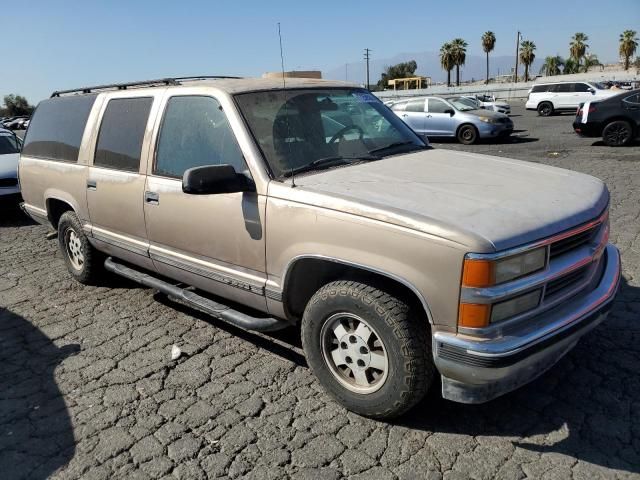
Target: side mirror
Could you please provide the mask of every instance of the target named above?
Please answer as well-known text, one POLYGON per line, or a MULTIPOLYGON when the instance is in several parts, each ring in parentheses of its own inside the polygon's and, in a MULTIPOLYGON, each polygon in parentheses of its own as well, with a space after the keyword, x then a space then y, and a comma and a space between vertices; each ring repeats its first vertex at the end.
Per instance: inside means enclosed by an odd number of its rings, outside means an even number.
POLYGON ((443 113, 447 113, 451 116, 453 116, 455 112, 453 109, 447 108, 449 109, 445 109, 443 113))
POLYGON ((595 94, 596 92, 596 90, 592 88, 589 88, 588 90, 591 94, 595 94))
POLYGON ((182 183, 182 189, 184 193, 198 195, 244 192, 250 192, 255 191, 255 185, 252 180, 245 175, 237 173, 232 165, 224 164, 222 165, 209 165, 191 168, 184 172, 182 183))

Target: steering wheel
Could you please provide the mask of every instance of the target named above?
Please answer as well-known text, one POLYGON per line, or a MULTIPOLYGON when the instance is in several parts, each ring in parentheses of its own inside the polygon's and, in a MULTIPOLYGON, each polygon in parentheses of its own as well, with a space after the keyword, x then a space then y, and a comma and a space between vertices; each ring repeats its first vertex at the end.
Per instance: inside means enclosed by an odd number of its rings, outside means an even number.
POLYGON ((335 143, 339 138, 343 137, 345 133, 351 130, 358 130, 359 132, 359 139, 361 142, 364 136, 364 131, 358 125, 352 124, 354 125, 349 125, 344 127, 338 131, 335 135, 333 135, 329 142, 331 145, 331 143, 335 143))

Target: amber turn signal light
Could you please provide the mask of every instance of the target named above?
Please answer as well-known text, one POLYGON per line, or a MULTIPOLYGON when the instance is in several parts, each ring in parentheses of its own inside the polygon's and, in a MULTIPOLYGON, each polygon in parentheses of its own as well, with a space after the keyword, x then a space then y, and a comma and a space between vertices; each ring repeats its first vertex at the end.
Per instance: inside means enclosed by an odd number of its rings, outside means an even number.
POLYGON ((460 304, 458 324, 459 327, 481 328, 489 326, 491 311, 491 305, 487 304, 475 304, 463 303, 460 304))
POLYGON ((495 284, 495 263, 488 260, 465 259, 464 263, 462 284, 467 287, 487 287, 495 284))

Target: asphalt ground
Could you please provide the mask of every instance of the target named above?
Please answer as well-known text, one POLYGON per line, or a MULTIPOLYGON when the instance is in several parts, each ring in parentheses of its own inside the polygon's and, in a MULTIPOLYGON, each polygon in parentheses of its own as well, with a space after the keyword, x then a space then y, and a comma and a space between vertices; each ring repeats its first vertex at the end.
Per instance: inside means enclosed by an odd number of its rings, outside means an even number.
POLYGON ((589 334, 553 368, 531 384, 482 406, 460 405, 440 399, 435 391, 406 416, 391 423, 369 420, 345 411, 327 396, 307 368, 295 329, 269 337, 240 331, 187 308, 175 306, 152 291, 117 279, 108 279, 103 287, 84 287, 68 276, 54 240, 46 240, 47 228, 32 223, 5 201, 0 211, 0 477, 8 479, 214 478, 421 479, 505 478, 582 479, 640 478, 640 157, 640 146, 611 149, 592 139, 581 139, 571 131, 572 114, 543 118, 515 106, 513 118, 517 132, 502 143, 467 146, 433 141, 436 147, 492 154, 563 167, 601 177, 610 187, 612 240, 622 252, 624 282, 608 320, 589 334), (173 344, 183 351, 177 360, 170 359, 173 344))

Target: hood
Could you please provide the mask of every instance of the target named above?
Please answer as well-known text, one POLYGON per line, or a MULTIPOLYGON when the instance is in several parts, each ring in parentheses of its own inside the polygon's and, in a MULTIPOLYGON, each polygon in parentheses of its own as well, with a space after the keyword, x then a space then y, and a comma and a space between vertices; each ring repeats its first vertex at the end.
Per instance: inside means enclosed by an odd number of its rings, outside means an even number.
POLYGON ((17 171, 18 167, 19 153, 9 154, 0 155, 0 178, 17 178, 17 171))
POLYGON ((481 252, 506 249, 546 237, 590 220, 600 214, 608 204, 608 190, 602 181, 588 175, 549 166, 497 157, 438 149, 432 149, 336 169, 295 177, 296 188, 291 188, 286 183, 269 194, 317 206, 346 212, 406 227, 453 241, 481 252))

